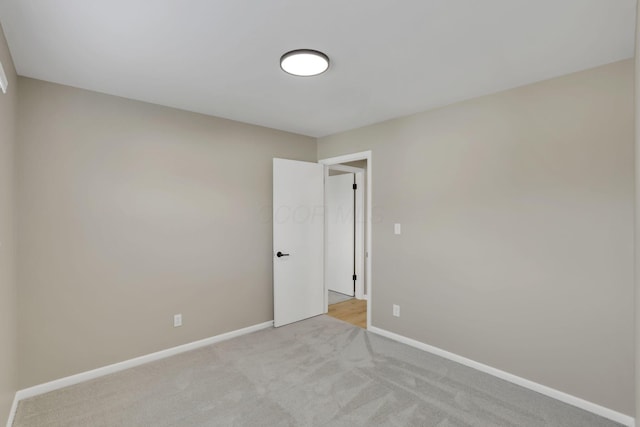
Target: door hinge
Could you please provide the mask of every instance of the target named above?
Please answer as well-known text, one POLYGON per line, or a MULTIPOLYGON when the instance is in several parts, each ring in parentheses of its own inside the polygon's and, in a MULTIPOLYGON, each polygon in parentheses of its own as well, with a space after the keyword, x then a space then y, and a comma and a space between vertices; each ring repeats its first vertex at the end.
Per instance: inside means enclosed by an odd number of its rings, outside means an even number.
POLYGON ((352 277, 352 280, 355 281, 357 280, 357 275, 354 274, 352 277))
POLYGON ((353 184, 353 190, 357 190, 357 184, 353 184))

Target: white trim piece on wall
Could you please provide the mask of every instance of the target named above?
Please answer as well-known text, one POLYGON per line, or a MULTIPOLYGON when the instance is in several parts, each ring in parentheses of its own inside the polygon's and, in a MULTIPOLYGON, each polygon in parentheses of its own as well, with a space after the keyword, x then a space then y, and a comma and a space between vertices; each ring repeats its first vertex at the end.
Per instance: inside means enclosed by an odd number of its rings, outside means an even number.
POLYGON ((6 74, 4 70, 1 61, 0 64, 0 89, 4 95, 5 94, 7 93, 8 84, 8 80, 6 74))
POLYGON ((456 354, 398 334, 376 327, 369 326, 368 330, 379 335, 441 357, 461 364, 541 394, 600 416, 629 427, 635 427, 635 421, 633 417, 624 414, 572 395, 543 385, 475 361, 456 354))
POLYGON ((73 385, 107 375, 148 363, 193 350, 261 330, 273 327, 273 320, 203 339, 145 355, 99 368, 20 390, 16 392, 12 407, 9 416, 7 427, 12 427, 18 404, 19 401, 28 398, 73 385))
POLYGON ((14 397, 12 405, 10 411, 7 423, 7 427, 12 427, 16 412, 17 412, 18 401, 19 401, 18 397, 18 393, 16 391, 16 395, 14 397))

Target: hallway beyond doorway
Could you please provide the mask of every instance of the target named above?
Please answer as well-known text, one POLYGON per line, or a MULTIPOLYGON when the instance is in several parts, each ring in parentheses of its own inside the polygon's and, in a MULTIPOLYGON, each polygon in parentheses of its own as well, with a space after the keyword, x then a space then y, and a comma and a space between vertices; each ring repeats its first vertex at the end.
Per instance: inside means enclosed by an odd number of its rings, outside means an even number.
POLYGON ((355 298, 350 298, 344 301, 329 305, 328 310, 328 315, 356 326, 366 329, 367 319, 367 300, 359 300, 355 298))

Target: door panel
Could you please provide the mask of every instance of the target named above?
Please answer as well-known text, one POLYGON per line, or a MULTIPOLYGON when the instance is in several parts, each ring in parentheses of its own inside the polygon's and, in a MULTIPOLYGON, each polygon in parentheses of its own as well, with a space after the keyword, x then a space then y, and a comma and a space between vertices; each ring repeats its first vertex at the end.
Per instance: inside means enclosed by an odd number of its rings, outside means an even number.
POLYGON ((326 182, 327 242, 327 289, 354 297, 354 282, 352 277, 354 273, 354 192, 353 188, 354 180, 354 174, 349 173, 328 177, 326 182))
POLYGON ((324 313, 323 241, 324 237, 324 192, 323 188, 324 166, 315 163, 278 159, 273 159, 273 243, 274 299, 274 325, 278 327, 324 313), (277 257, 278 251, 283 256, 277 257))

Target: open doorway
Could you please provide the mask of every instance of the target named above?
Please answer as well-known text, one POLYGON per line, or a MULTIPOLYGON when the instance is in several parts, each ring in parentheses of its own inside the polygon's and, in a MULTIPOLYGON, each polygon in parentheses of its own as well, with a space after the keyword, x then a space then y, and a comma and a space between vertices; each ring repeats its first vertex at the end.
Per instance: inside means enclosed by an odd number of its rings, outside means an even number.
POLYGON ((359 161, 327 166, 329 175, 325 177, 326 235, 325 283, 328 290, 328 315, 366 329, 366 315, 364 259, 364 226, 365 222, 364 203, 366 160, 359 161))
POLYGON ((321 160, 320 163, 325 165, 325 203, 326 207, 325 226, 325 275, 326 311, 329 315, 366 329, 370 324, 371 315, 369 307, 371 282, 370 259, 371 252, 370 248, 371 176, 370 151, 334 158, 321 160))

